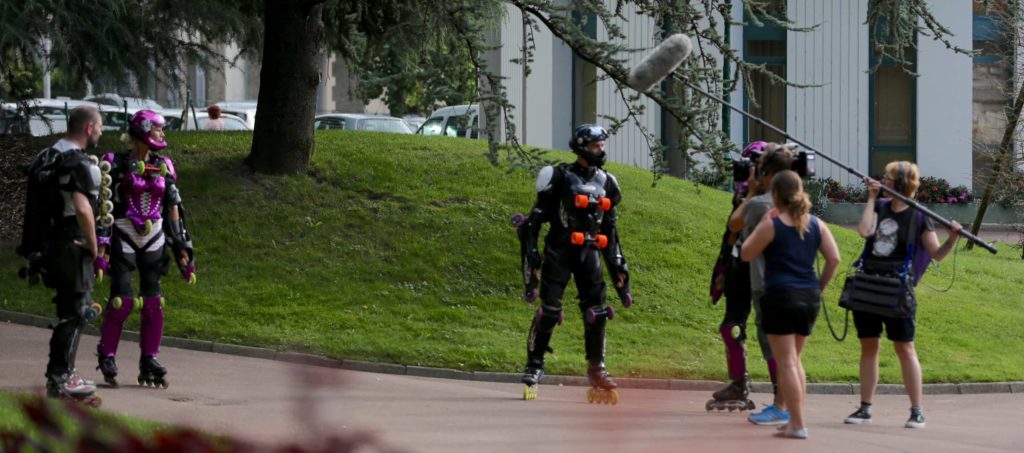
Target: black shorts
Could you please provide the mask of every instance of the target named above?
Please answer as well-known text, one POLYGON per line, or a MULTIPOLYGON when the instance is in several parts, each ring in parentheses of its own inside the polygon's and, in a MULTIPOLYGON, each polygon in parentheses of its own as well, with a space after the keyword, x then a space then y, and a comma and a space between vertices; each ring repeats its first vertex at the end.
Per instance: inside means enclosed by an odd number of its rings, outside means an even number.
POLYGON ((768 335, 786 335, 795 334, 805 336, 810 336, 821 305, 820 289, 809 289, 768 290, 761 299, 762 327, 768 335))
POLYGON ((898 318, 884 317, 876 314, 857 311, 853 311, 854 324, 859 338, 880 338, 884 326, 888 340, 896 342, 910 342, 914 340, 915 330, 915 318, 913 315, 905 318, 898 318))

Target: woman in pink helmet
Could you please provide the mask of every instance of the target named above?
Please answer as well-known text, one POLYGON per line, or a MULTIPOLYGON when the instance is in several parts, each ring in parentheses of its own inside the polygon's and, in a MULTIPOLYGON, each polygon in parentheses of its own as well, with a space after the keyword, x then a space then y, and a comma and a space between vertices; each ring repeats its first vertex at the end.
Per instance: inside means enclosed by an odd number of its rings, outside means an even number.
POLYGON ((172 248, 174 259, 186 281, 192 284, 196 280, 193 247, 186 227, 181 197, 176 184, 177 176, 171 159, 158 153, 166 147, 163 128, 166 122, 162 115, 150 110, 140 110, 130 121, 128 133, 121 137, 128 149, 121 152, 104 154, 100 169, 109 175, 111 191, 105 195, 98 230, 100 253, 95 266, 98 274, 109 273, 111 280, 110 298, 106 308, 98 348, 99 368, 108 384, 118 387, 115 356, 125 320, 135 307, 141 312, 140 341, 141 350, 139 384, 167 387, 166 370, 156 359, 162 336, 164 316, 164 300, 161 295, 160 278, 168 272, 170 258, 165 249, 172 248), (137 270, 139 275, 139 298, 134 297, 131 285, 132 272, 137 270))

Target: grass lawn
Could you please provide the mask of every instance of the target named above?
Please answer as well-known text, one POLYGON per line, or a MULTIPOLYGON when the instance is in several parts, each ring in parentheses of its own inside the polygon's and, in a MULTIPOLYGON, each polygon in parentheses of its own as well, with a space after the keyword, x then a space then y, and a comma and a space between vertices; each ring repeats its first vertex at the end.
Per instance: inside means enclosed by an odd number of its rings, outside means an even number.
MULTIPOLYGON (((25 394, 19 394, 0 391, 0 433, 14 433, 23 434, 36 442, 41 442, 54 448, 54 451, 64 451, 59 445, 69 446, 62 443, 58 444, 48 443, 56 440, 55 433, 45 430, 51 427, 66 440, 77 439, 82 433, 82 422, 68 412, 60 402, 46 399, 49 416, 41 417, 42 422, 33 422, 22 408, 21 403, 38 397, 25 394)), ((94 436, 113 438, 122 430, 140 437, 150 437, 157 431, 169 429, 167 425, 126 416, 107 413, 101 410, 84 409, 91 427, 104 428, 104 432, 92 432, 94 436)), ((40 412, 37 417, 44 412, 40 412)))
MULTIPOLYGON (((164 280, 168 335, 320 354, 332 357, 462 369, 519 372, 525 359, 526 332, 537 306, 522 303, 516 238, 508 220, 513 212, 529 210, 533 201, 533 176, 489 165, 483 141, 332 131, 318 133, 313 169, 306 175, 286 177, 252 175, 242 164, 252 136, 244 133, 171 133, 167 153, 175 159, 198 256, 198 285, 184 286, 175 269, 164 280)), ((728 194, 669 177, 653 186, 650 172, 611 163, 625 194, 619 224, 624 250, 632 269, 635 304, 609 324, 606 361, 613 376, 725 379, 724 349, 716 331, 725 307, 709 307, 708 279, 729 207, 728 194)), ((997 257, 980 250, 959 252, 955 283, 948 293, 919 288, 918 350, 927 382, 1024 380, 1024 309, 1024 264, 1011 246, 1001 244, 997 257)), ((859 349, 852 324, 849 338, 840 344, 831 338, 822 316, 804 356, 809 381, 856 381, 859 349)), ((556 330, 548 363, 549 374, 582 374, 585 368, 579 311, 571 308, 577 295, 571 283, 566 295, 566 322, 556 330)), ((29 287, 14 275, 20 260, 6 247, 0 257, 0 308, 51 316, 46 290, 29 287)), ((847 268, 864 244, 853 232, 834 227, 847 268)), ((881 359, 882 382, 900 382, 898 360, 887 344, 881 359)), ((953 276, 952 257, 925 276, 924 283, 944 287, 953 276)), ((750 343, 749 360, 753 378, 766 381, 767 372, 754 341, 750 343)), ((834 320, 843 314, 836 304, 842 273, 825 298, 834 320)), ((108 296, 105 284, 93 294, 97 300, 108 296)), ((127 328, 138 328, 138 316, 131 316, 127 328)), ((105 137, 105 149, 114 149, 116 142, 105 137)), ((553 158, 570 159, 569 153, 552 153, 553 158)))

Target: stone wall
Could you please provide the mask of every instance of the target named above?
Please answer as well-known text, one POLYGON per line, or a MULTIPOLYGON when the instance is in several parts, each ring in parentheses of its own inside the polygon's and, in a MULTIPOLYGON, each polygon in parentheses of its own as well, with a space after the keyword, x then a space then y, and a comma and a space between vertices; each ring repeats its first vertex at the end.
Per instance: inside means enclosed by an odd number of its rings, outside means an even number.
POLYGON ((1006 61, 995 62, 975 63, 973 67, 973 137, 974 149, 973 162, 974 188, 983 187, 993 161, 991 151, 995 151, 1001 142, 1006 122, 1006 112, 1009 95, 1010 67, 1006 61))

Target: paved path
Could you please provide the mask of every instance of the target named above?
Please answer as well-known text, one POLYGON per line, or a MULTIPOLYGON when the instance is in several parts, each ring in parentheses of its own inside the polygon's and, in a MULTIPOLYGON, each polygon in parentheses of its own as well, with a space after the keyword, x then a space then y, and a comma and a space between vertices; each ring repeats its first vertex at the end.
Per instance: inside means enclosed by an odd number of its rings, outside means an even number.
MULTIPOLYGON (((804 441, 774 439, 771 428, 751 425, 738 413, 705 413, 706 392, 625 389, 619 406, 587 405, 584 387, 542 386, 539 400, 521 401, 521 385, 411 377, 304 366, 275 361, 163 347, 160 359, 170 370, 170 389, 160 390, 136 387, 134 381, 138 352, 136 343, 124 342, 119 357, 124 386, 120 389, 101 389, 105 410, 166 422, 189 425, 220 433, 236 434, 259 442, 299 442, 318 427, 336 432, 371 431, 388 446, 415 451, 560 451, 615 452, 633 451, 838 452, 887 451, 970 452, 1019 451, 1024 450, 1024 394, 926 395, 927 429, 904 430, 908 403, 905 396, 879 395, 875 402, 875 425, 863 426, 842 425, 841 420, 856 406, 858 398, 850 395, 810 395, 807 405, 811 439, 804 441)), ((31 392, 41 388, 49 330, 0 322, 0 391, 31 392)), ((79 366, 87 378, 100 378, 93 369, 96 337, 82 337, 79 366)), ((758 404, 768 396, 757 394, 758 404)))

